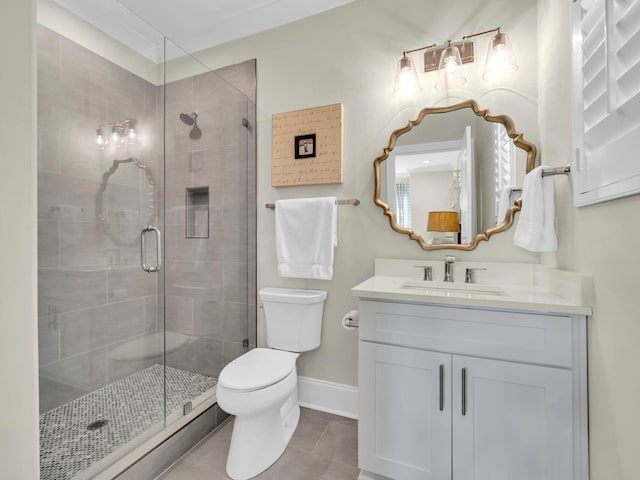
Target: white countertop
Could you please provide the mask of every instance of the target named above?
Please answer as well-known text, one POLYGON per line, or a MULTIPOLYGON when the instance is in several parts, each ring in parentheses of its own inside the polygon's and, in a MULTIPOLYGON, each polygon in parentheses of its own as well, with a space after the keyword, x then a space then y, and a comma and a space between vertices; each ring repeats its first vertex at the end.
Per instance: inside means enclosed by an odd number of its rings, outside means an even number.
POLYGON ((528 264, 461 262, 455 264, 454 283, 446 284, 441 283, 444 267, 443 262, 418 260, 376 259, 375 275, 352 288, 353 294, 362 299, 366 299, 487 308, 513 309, 544 313, 591 315, 592 311, 590 300, 591 282, 589 277, 540 265, 528 264), (423 268, 417 268, 428 265, 433 267, 434 288, 403 288, 402 284, 407 281, 422 281, 423 268), (466 267, 487 269, 476 272, 477 281, 471 288, 482 289, 485 285, 488 291, 494 289, 499 290, 501 294, 465 291, 464 273, 466 267), (442 288, 449 285, 453 288, 449 290, 442 288))

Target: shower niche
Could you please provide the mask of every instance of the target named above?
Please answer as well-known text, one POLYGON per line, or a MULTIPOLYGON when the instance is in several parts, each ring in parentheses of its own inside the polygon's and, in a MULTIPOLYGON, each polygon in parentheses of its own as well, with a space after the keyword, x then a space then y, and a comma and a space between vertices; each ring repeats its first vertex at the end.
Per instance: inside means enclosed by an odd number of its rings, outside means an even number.
POLYGON ((209 186, 202 187, 194 187, 186 189, 186 238, 209 238, 209 186))

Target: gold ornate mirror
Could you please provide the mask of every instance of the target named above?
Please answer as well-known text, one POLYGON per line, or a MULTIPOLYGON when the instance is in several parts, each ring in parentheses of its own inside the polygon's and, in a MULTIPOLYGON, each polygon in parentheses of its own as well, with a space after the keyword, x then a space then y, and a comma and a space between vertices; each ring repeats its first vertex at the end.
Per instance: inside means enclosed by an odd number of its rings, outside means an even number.
POLYGON ((408 236, 426 250, 447 249, 472 250, 482 241, 509 228, 513 222, 515 213, 521 209, 520 188, 525 174, 535 167, 537 147, 524 139, 508 116, 491 114, 489 110, 481 109, 475 101, 471 100, 456 105, 424 109, 404 127, 393 132, 382 154, 374 160, 375 183, 374 202, 383 209, 394 231, 408 236))

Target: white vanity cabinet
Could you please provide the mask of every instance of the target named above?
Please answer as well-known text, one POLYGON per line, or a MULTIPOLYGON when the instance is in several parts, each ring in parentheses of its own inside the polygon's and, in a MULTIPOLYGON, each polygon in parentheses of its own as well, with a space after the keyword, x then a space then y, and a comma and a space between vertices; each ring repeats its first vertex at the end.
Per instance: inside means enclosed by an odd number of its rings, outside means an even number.
POLYGON ((359 367, 359 447, 360 479, 499 480, 583 480, 588 479, 586 376, 586 316, 570 314, 546 314, 514 310, 462 307, 361 299, 359 303, 360 318, 359 367))

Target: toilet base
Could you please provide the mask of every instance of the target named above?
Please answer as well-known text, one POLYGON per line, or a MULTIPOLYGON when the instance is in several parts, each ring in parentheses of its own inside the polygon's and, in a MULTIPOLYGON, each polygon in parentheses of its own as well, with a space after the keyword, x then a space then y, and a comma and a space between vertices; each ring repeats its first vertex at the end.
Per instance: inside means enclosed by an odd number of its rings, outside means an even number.
POLYGON ((226 467, 227 475, 234 480, 247 480, 259 474, 271 466, 283 453, 298 425, 300 414, 300 409, 297 399, 297 389, 286 401, 281 408, 267 413, 263 411, 258 418, 254 416, 236 416, 234 423, 229 452, 226 467))

